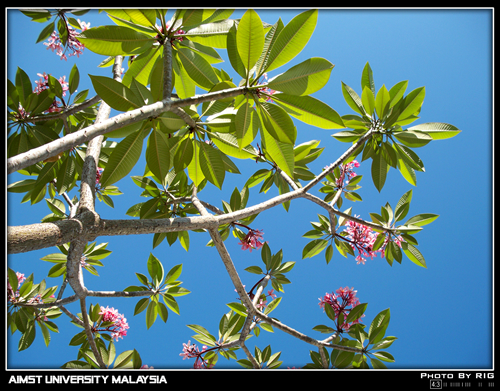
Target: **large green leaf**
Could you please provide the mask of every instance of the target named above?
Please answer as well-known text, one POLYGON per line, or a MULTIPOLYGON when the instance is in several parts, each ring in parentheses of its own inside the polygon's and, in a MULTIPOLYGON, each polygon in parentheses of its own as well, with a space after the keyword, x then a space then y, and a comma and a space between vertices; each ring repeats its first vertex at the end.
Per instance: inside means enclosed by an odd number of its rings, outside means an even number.
POLYGON ((289 94, 294 95, 309 95, 321 89, 327 83, 334 65, 329 61, 323 58, 315 57, 304 61, 294 66, 285 72, 277 76, 269 81, 268 86, 269 88, 289 94))
POLYGON ((410 92, 404 99, 404 107, 402 111, 398 117, 398 121, 405 119, 409 117, 419 110, 423 103, 425 96, 425 87, 420 87, 410 92))
POLYGON ((385 183, 386 178, 389 167, 381 152, 374 154, 373 158, 371 168, 372 179, 375 186, 380 193, 385 183))
POLYGON ((193 150, 193 156, 191 161, 187 167, 189 176, 193 182, 195 186, 199 186, 205 178, 205 176, 202 170, 202 165, 200 157, 201 152, 200 151, 200 143, 195 139, 192 144, 193 150))
MULTIPOLYGON (((214 48, 227 48, 227 41, 226 36, 230 29, 235 24, 235 20, 223 18, 225 20, 214 21, 210 23, 206 23, 186 31, 186 36, 192 41, 201 43, 214 48)), ((227 12, 227 18, 234 11, 230 10, 219 10, 223 12, 227 12)))
POLYGON ((248 145, 252 142, 255 137, 258 130, 258 124, 255 122, 259 120, 257 118, 255 108, 252 107, 248 101, 240 106, 235 116, 234 122, 236 130, 236 135, 240 149, 248 145))
POLYGON ((277 104, 285 109, 288 113, 290 115, 305 123, 324 129, 338 129, 345 128, 343 121, 339 114, 333 109, 325 103, 316 98, 309 96, 298 96, 280 93, 273 95, 273 99, 277 104))
POLYGON ((382 85, 382 87, 381 87, 376 95, 375 102, 375 109, 379 119, 383 119, 388 109, 390 101, 390 96, 389 92, 385 86, 386 85, 382 85))
POLYGON ((148 139, 148 143, 145 156, 149 170, 159 179, 164 186, 165 184, 165 178, 170 168, 170 151, 164 133, 155 129, 151 133, 148 139))
POLYGON ((100 182, 102 187, 115 183, 127 175, 135 165, 139 159, 142 149, 144 136, 142 131, 140 130, 131 134, 117 144, 110 156, 101 177, 100 182))
POLYGON ((112 26, 102 26, 91 28, 81 32, 76 38, 89 50, 95 53, 108 56, 127 55, 136 55, 150 48, 156 40, 151 36, 124 26, 112 26))
POLYGON ((207 180, 216 186, 220 189, 222 189, 222 184, 224 180, 225 174, 224 164, 221 156, 220 152, 210 145, 206 143, 202 142, 196 140, 195 143, 198 143, 200 148, 200 159, 201 169, 203 173, 207 180))
POLYGON ((205 90, 210 90, 213 86, 219 82, 219 80, 211 65, 206 59, 196 52, 185 47, 179 47, 177 51, 177 55, 190 78, 191 78, 196 85, 205 90))
POLYGON ((296 16, 281 30, 276 40, 272 46, 266 65, 265 70, 268 72, 281 66, 292 60, 295 56, 301 52, 311 37, 316 25, 318 13, 318 10, 308 10, 296 16))
POLYGON ((137 97, 130 88, 115 80, 108 77, 89 75, 96 93, 112 108, 118 111, 127 111, 141 107, 143 103, 140 98, 137 97))
POLYGON ((160 47, 145 52, 136 57, 125 74, 122 81, 125 86, 130 86, 133 79, 145 86, 149 84, 149 79, 152 72, 153 67, 157 59, 161 53, 160 47))
POLYGON ((346 102, 353 110, 362 115, 365 115, 365 110, 364 110, 361 98, 359 96, 353 89, 343 82, 341 82, 342 86, 342 91, 344 98, 346 102))
POLYGON ((271 160, 275 162, 278 166, 281 169, 291 177, 289 178, 293 178, 293 173, 295 164, 294 157, 293 145, 291 144, 281 142, 277 140, 272 136, 265 130, 261 128, 261 135, 264 146, 271 160))
POLYGON ((364 90, 364 88, 368 88, 375 96, 375 85, 373 77, 373 73, 371 68, 368 62, 367 61, 364 68, 362 73, 361 84, 361 89, 364 90))
POLYGON ((184 99, 195 95, 196 88, 195 84, 182 64, 179 58, 175 56, 172 62, 173 68, 173 75, 175 75, 174 85, 177 94, 179 98, 184 99))
POLYGON ((255 11, 250 9, 245 12, 238 25, 236 36, 237 48, 239 55, 248 75, 251 70, 259 58, 263 50, 264 44, 264 30, 261 19, 255 11))
POLYGON ((254 159, 258 156, 254 148, 250 145, 246 146, 241 149, 239 148, 239 144, 237 138, 233 134, 227 133, 212 133, 211 138, 220 151, 227 155, 240 159, 254 159))
POLYGON ((361 100, 364 108, 366 112, 369 116, 372 116, 375 109, 375 99, 374 95, 372 91, 369 87, 364 87, 362 94, 361 100))
POLYGON ((413 262, 419 266, 426 268, 426 263, 424 257, 416 247, 408 243, 404 243, 403 250, 407 257, 413 262))
POLYGON ((394 132, 393 135, 395 138, 403 144, 409 147, 414 148, 425 146, 427 144, 432 141, 432 137, 426 133, 419 131, 406 130, 401 132, 394 132))
POLYGON ((258 112, 261 119, 261 122, 266 129, 276 140, 293 145, 295 141, 297 134, 296 128, 293 121, 285 110, 277 105, 266 102, 263 102, 258 105, 258 112))
POLYGON ((227 54, 230 61, 232 67, 242 78, 246 78, 246 71, 245 66, 239 54, 237 43, 237 30, 236 26, 232 26, 227 34, 227 54))
POLYGON ((439 217, 439 215, 428 213, 424 213, 412 217, 404 223, 406 224, 404 225, 409 225, 409 224, 418 226, 422 226, 428 224, 432 222, 439 217))
POLYGON ((419 131, 424 132, 430 136, 433 140, 437 140, 450 138, 455 136, 462 131, 452 125, 445 123, 432 122, 430 123, 425 123, 408 128, 409 131, 419 131))
POLYGON ((185 169, 191 162, 193 157, 194 151, 193 141, 190 137, 186 137, 179 142, 177 148, 175 152, 173 163, 175 171, 179 172, 185 169))

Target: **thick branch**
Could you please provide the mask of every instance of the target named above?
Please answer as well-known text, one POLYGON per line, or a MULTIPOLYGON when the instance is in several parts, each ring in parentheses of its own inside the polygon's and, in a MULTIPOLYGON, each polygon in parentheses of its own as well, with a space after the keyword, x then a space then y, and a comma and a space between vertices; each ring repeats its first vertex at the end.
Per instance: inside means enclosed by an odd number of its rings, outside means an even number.
POLYGON ((97 136, 106 134, 112 131, 145 119, 158 116, 164 112, 170 111, 174 108, 183 107, 208 101, 237 96, 246 92, 247 87, 238 87, 191 97, 174 101, 167 99, 126 112, 118 115, 100 123, 92 125, 53 141, 10 158, 7 161, 7 173, 9 174, 67 150, 86 142, 97 136))

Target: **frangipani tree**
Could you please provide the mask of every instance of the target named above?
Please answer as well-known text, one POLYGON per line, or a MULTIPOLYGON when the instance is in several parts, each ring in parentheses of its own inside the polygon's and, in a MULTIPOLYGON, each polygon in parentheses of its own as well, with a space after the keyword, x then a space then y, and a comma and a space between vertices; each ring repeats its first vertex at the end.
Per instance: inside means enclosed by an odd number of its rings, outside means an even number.
POLYGON ((47 344, 59 325, 54 320, 63 314, 82 329, 69 343, 80 348, 76 359, 64 364, 64 368, 141 368, 140 348, 116 354, 114 340, 125 336, 128 326, 122 313, 89 301, 95 298, 119 297, 136 302, 134 315, 144 312, 147 328, 160 319, 167 323, 169 312, 180 313, 176 298, 190 293, 181 283, 182 263, 166 271, 161 261, 152 254, 146 259, 148 274, 136 273, 138 285, 124 287, 122 291, 89 290, 84 281, 84 270, 97 274, 96 268, 111 252, 105 243, 97 243, 101 236, 152 234, 152 247, 178 242, 188 250, 191 234, 207 235, 208 244, 216 249, 238 296, 216 326, 188 325, 204 348, 186 342, 181 357, 194 359, 194 368, 214 368, 220 355, 249 368, 279 368, 280 352, 271 352, 271 347, 248 349, 249 336, 278 329, 315 347, 305 368, 386 367, 383 363, 395 360, 386 350, 396 338, 385 334, 390 320, 390 309, 383 310, 366 326, 361 321, 368 303, 360 303, 353 288, 340 288, 334 293, 325 295, 320 302, 330 324, 320 324, 313 329, 329 335, 320 341, 270 316, 284 297, 276 297, 290 281, 286 275, 295 265, 263 240, 263 231, 251 226, 258 214, 300 198, 310 201, 325 210, 303 236, 311 240, 303 249, 302 259, 323 253, 328 264, 335 250, 364 264, 366 257, 383 256, 389 264, 403 261, 403 255, 419 266, 427 267, 414 235, 439 216, 427 212, 408 217, 413 191, 402 194, 395 205, 385 204, 367 220, 361 218, 350 208, 342 209, 344 200, 363 201, 357 191, 362 177, 354 172, 361 161, 371 165, 372 182, 379 191, 384 187, 390 167, 397 169, 410 184, 416 185, 416 171, 424 171, 424 164, 414 150, 436 140, 453 137, 461 131, 445 122, 408 126, 417 120, 425 97, 425 87, 407 92, 408 81, 376 89, 372 70, 368 62, 361 73, 361 93, 342 82, 341 93, 354 113, 342 115, 312 95, 326 85, 334 65, 325 58, 313 57, 287 69, 283 68, 304 49, 316 26, 317 10, 302 11, 285 26, 280 20, 271 25, 262 21, 257 12, 248 9, 240 20, 230 19, 231 10, 176 10, 168 21, 165 10, 106 10, 115 25, 91 27, 74 18, 86 12, 79 10, 32 10, 23 12, 35 21, 46 23, 38 39, 61 56, 80 55, 83 48, 104 56, 100 67, 111 67, 111 77, 88 75, 97 95, 88 99, 88 91, 77 92, 81 73, 75 64, 67 81, 43 74, 34 88, 27 74, 19 67, 14 81, 8 80, 8 173, 18 172, 29 178, 9 184, 8 191, 25 193, 24 200, 34 204, 45 199, 51 213, 38 224, 8 227, 8 253, 17 253, 53 247, 59 250, 42 258, 54 264, 48 276, 60 279, 60 285, 48 288, 45 281, 17 274, 14 267, 8 269, 8 323, 12 332, 20 331, 19 350, 29 348, 39 327, 47 344), (122 194, 116 183, 128 176, 144 151, 146 162, 143 176, 131 176, 146 201, 130 206, 123 220, 102 219, 95 202, 96 198, 113 207, 113 197, 122 194), (343 153, 321 172, 312 172, 307 166, 324 152, 319 139, 297 144, 297 121, 324 129, 335 129, 334 139, 347 144, 343 153), (240 240, 242 250, 259 250, 262 264, 244 268, 259 277, 248 292, 224 243, 232 234, 240 240), (229 192, 224 185, 226 174, 239 173, 238 164, 261 162, 262 166, 239 187, 229 192), (261 193, 276 185, 279 195, 249 206, 250 190, 259 184, 261 193), (219 188, 222 201, 220 207, 204 201, 203 192, 219 188), (222 60, 216 49, 225 49, 236 78, 217 66, 222 60), (74 314, 64 306, 78 300, 82 312, 74 314), (68 283, 74 294, 66 293, 68 283))

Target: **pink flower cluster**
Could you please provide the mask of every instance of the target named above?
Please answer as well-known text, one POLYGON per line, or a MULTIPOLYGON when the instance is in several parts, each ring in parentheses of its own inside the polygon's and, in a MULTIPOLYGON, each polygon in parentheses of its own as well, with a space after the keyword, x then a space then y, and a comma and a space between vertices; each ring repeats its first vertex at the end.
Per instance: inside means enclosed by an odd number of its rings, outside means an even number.
POLYGON ((377 239, 378 233, 372 230, 371 228, 353 221, 348 221, 346 225, 345 233, 347 231, 350 244, 353 249, 358 251, 358 255, 356 256, 356 260, 358 264, 360 263, 364 264, 367 260, 363 257, 369 257, 372 259, 376 256, 376 252, 381 250, 374 251, 372 250, 374 242, 377 239))
POLYGON ((122 338, 127 335, 127 330, 129 327, 125 317, 113 308, 105 307, 101 307, 99 314, 102 315, 102 322, 111 322, 114 324, 106 326, 102 329, 96 328, 98 327, 93 328, 93 331, 102 331, 111 332, 111 336, 118 342, 118 338, 122 338))
POLYGON ((338 325, 338 331, 348 331, 352 325, 360 322, 360 318, 348 324, 345 320, 353 308, 360 304, 359 300, 356 296, 357 291, 352 288, 349 289, 348 287, 343 288, 337 289, 335 293, 326 293, 324 297, 319 299, 320 301, 319 306, 324 309, 325 304, 329 304, 336 314, 335 319, 338 320, 338 317, 342 312, 344 316, 344 322, 342 325, 338 325))
POLYGON ((99 167, 97 167, 96 174, 96 186, 100 184, 100 180, 102 173, 104 170, 103 168, 99 167))
POLYGON ((261 230, 256 230, 249 228, 249 232, 247 234, 244 238, 240 240, 239 244, 243 247, 240 249, 244 250, 249 249, 250 253, 253 249, 258 249, 262 247, 264 243, 264 242, 258 240, 263 238, 263 231, 261 230))
POLYGON ((264 298, 262 297, 260 297, 259 301, 256 305, 256 308, 259 309, 264 309, 267 305, 267 297, 271 297, 271 301, 272 300, 278 296, 274 293, 274 289, 270 289, 272 290, 269 290, 267 296, 266 294, 264 298))
MULTIPOLYGON (((37 73, 40 78, 37 82, 35 80, 36 86, 34 90, 38 95, 44 90, 49 88, 48 83, 48 75, 44 72, 43 74, 37 73)), ((69 89, 69 85, 65 80, 65 76, 58 78, 59 83, 61 84, 62 90, 62 94, 64 97, 69 89)), ((46 112, 58 112, 62 110, 62 107, 58 106, 61 104, 57 99, 53 99, 55 100, 46 112)))
POLYGON ((183 343, 183 348, 182 353, 178 354, 183 358, 183 360, 191 358, 196 358, 193 368, 198 369, 209 369, 214 366, 205 361, 201 355, 207 350, 207 346, 203 346, 201 352, 196 344, 191 344, 189 340, 188 343, 183 343))
POLYGON ((349 185, 348 184, 351 178, 355 177, 357 174, 352 169, 357 168, 361 165, 355 160, 353 160, 353 161, 343 165, 340 168, 341 174, 337 180, 337 185, 338 187, 342 187, 345 179, 345 185, 349 185))
POLYGON ((18 296, 19 298, 19 289, 20 285, 26 280, 25 275, 18 272, 16 272, 16 274, 18 282, 18 289, 14 292, 12 287, 9 282, 8 280, 7 283, 7 298, 8 302, 15 302, 17 298, 18 296))
MULTIPOLYGON (((70 50, 68 56, 78 56, 83 53, 84 45, 76 38, 77 32, 71 26, 67 25, 67 29, 68 35, 66 45, 63 45, 60 39, 59 33, 55 31, 52 33, 48 40, 48 42, 44 42, 44 44, 47 48, 52 50, 52 52, 56 51, 56 54, 61 57, 61 59, 67 60, 66 50, 70 50)), ((79 19, 78 21, 81 27, 82 31, 88 30, 90 23, 81 22, 79 19)))
MULTIPOLYGON (((380 252, 382 259, 385 255, 385 247, 389 240, 387 236, 381 247, 377 250, 373 252, 373 245, 379 234, 379 233, 372 230, 371 228, 359 223, 352 221, 347 221, 345 230, 348 234, 347 238, 352 248, 358 251, 358 255, 356 257, 357 264, 365 264, 366 260, 364 257, 369 257, 372 259, 380 252)), ((402 237, 399 236, 393 240, 401 248, 402 237)))

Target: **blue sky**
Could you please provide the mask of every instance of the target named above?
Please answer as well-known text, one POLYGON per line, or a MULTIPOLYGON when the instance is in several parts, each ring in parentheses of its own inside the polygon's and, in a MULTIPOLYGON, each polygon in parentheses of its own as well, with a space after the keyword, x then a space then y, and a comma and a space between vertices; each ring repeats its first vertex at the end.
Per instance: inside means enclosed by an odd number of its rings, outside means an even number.
MULTIPOLYGON (((371 182, 369 161, 363 162, 356 173, 364 175, 359 192, 365 202, 344 202, 343 208, 353 206, 353 213, 365 219, 388 201, 394 207, 402 194, 413 188, 413 198, 408 216, 424 213, 440 214, 439 218, 416 236, 428 267, 418 267, 405 257, 391 267, 380 256, 362 266, 336 252, 327 266, 323 254, 302 261, 302 250, 308 240, 301 237, 324 210, 305 200, 293 200, 288 213, 280 206, 259 215, 251 226, 262 230, 273 254, 283 248, 284 261, 296 261, 295 268, 287 275, 293 284, 285 286, 282 302, 272 315, 297 330, 320 340, 326 336, 311 330, 317 324, 328 324, 329 320, 318 305, 318 298, 341 287, 354 287, 361 302, 368 302, 364 323, 368 325, 378 312, 390 307, 391 319, 387 334, 399 338, 388 350, 397 360, 388 368, 431 369, 486 369, 492 367, 492 299, 493 295, 492 222, 492 9, 396 10, 352 10, 320 9, 315 33, 305 49, 286 66, 272 72, 269 78, 310 57, 323 57, 335 64, 328 84, 313 96, 328 104, 341 115, 353 113, 342 98, 341 80, 361 94, 360 79, 363 68, 368 61, 373 71, 377 91, 384 84, 389 88, 401 80, 409 80, 407 92, 422 86, 426 86, 426 96, 419 120, 414 123, 447 122, 462 130, 461 134, 449 140, 435 141, 416 151, 425 164, 426 173, 417 173, 417 186, 413 187, 393 168, 380 194, 371 182)), ((84 273, 85 282, 91 290, 121 290, 137 283, 135 272, 147 273, 146 262, 150 252, 162 261, 166 270, 179 263, 183 264, 182 282, 191 294, 178 298, 181 316, 171 313, 166 324, 159 320, 146 331, 144 313, 133 316, 136 299, 88 300, 93 303, 117 308, 129 320, 129 335, 116 343, 117 352, 137 348, 144 363, 157 368, 189 368, 193 362, 179 358, 183 342, 194 341, 187 324, 200 324, 216 335, 221 316, 229 310, 225 304, 236 300, 234 288, 215 249, 204 247, 210 238, 207 234, 190 233, 190 252, 185 252, 177 241, 171 248, 165 241, 153 251, 151 235, 97 238, 97 243, 106 242, 112 253, 98 270, 100 278, 84 273)), ((86 50, 81 57, 63 61, 35 39, 45 24, 33 23, 18 10, 6 10, 7 26, 7 77, 13 81, 18 66, 28 74, 34 86, 40 72, 68 78, 71 67, 76 63, 81 75, 80 90, 93 88, 86 74, 111 76, 111 68, 98 68, 101 57, 86 50)), ((46 349, 40 334, 28 350, 16 352, 20 333, 8 338, 8 368, 57 368, 65 362, 76 359, 77 349, 68 345, 72 336, 80 331, 63 315, 56 320, 60 329, 46 349)), ((250 339, 250 350, 256 344, 262 349, 271 344, 273 353, 281 351, 282 368, 302 366, 311 361, 309 351, 316 348, 277 330, 250 339)), ((309 168, 316 173, 333 161, 350 145, 332 139, 334 131, 314 128, 297 121, 297 144, 313 139, 321 141, 324 152, 309 168)), ((58 250, 50 248, 29 253, 8 256, 9 267, 26 275, 33 273, 37 282, 45 278, 48 286, 59 284, 60 280, 45 277, 52 264, 39 259, 58 250)), ((36 205, 20 204, 21 194, 7 193, 8 225, 34 224, 50 212, 43 201, 36 205)), ((124 195, 114 197, 115 209, 97 202, 97 211, 105 219, 126 218, 125 213, 130 206, 141 201, 139 188, 128 177, 117 183, 124 195)), ((260 167, 253 162, 237 160, 242 175, 227 175, 223 192, 210 185, 200 194, 201 198, 219 207, 222 199, 228 200, 235 186, 241 187, 248 177, 260 167)), ((259 252, 242 252, 235 238, 231 237, 225 242, 243 282, 249 288, 259 277, 243 271, 247 266, 262 264, 259 252)), ((286 25, 301 9, 257 9, 261 19, 272 24, 280 17, 286 25)), ((106 15, 95 10, 79 18, 93 26, 112 23, 106 15)), ((253 187, 248 204, 254 204, 278 194, 276 188, 262 195, 253 187)), ((241 367, 234 362, 220 358, 217 367, 241 367)), ((143 158, 130 175, 143 175, 143 158)), ((22 175, 14 174, 7 178, 8 183, 23 179, 22 175)), ((237 9, 231 17, 239 19, 246 9, 237 9)), ((234 74, 227 60, 221 68, 234 74)), ((75 303, 67 308, 79 313, 79 304, 75 303)), ((240 350, 237 358, 246 358, 240 350)))

